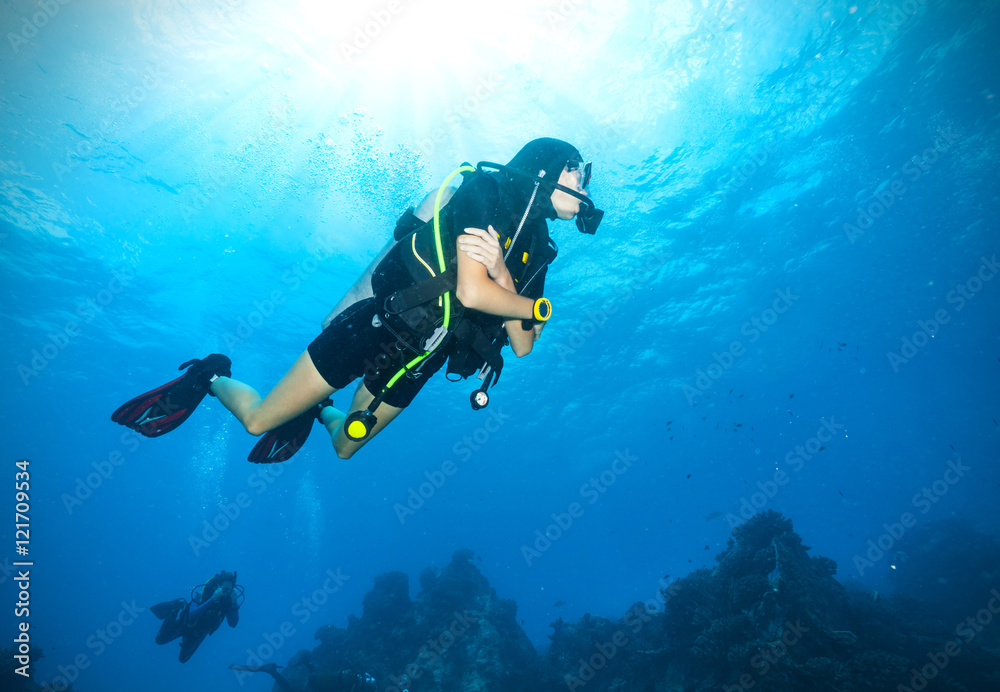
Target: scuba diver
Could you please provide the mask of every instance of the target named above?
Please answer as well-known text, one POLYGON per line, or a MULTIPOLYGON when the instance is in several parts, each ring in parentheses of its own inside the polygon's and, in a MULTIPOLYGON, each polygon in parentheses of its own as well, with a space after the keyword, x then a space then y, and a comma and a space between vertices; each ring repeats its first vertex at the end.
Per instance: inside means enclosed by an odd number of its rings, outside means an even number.
MULTIPOLYGON (((281 666, 274 663, 269 663, 262 665, 249 665, 231 664, 229 668, 238 672, 251 673, 262 672, 271 676, 274 680, 277 686, 284 692, 293 692, 294 690, 291 684, 280 672, 281 666)), ((242 685, 242 679, 238 676, 239 683, 242 685)))
POLYGON ((150 608, 151 612, 163 621, 155 639, 156 643, 162 645, 181 637, 179 660, 183 664, 193 655, 206 636, 213 634, 225 619, 231 628, 237 625, 239 618, 239 609, 244 599, 243 587, 236 584, 237 574, 221 571, 204 584, 193 588, 190 602, 182 598, 157 604, 150 608))
MULTIPOLYGON (((334 673, 326 673, 323 684, 326 691, 333 692, 376 692, 377 688, 374 676, 368 673, 354 673, 351 669, 334 673)), ((274 663, 269 663, 262 665, 246 665, 232 664, 228 667, 236 672, 251 673, 262 672, 271 676, 280 690, 284 692, 293 692, 293 686, 280 672, 281 667, 274 663)), ((242 678, 237 676, 240 683, 242 686, 242 678)))
POLYGON ((207 394, 217 397, 251 435, 262 436, 248 458, 257 464, 285 461, 303 445, 316 419, 327 428, 339 458, 349 459, 405 409, 431 376, 446 363, 448 379, 463 379, 475 375, 483 382, 469 397, 474 410, 489 404, 488 388, 496 384, 503 366, 502 347, 509 344, 517 357, 529 354, 553 308, 543 294, 547 269, 559 250, 549 236, 546 220, 575 220, 579 231, 593 235, 605 213, 595 207, 588 194, 591 166, 570 143, 545 137, 530 141, 505 165, 488 162, 461 165, 415 209, 410 207, 397 222, 392 240, 322 323, 322 332, 264 398, 248 385, 232 378, 230 358, 219 353, 187 361, 178 368, 187 370, 183 376, 126 403, 114 412, 111 419, 151 438, 170 432, 186 420, 207 394), (362 377, 347 413, 333 407, 330 395, 362 377), (448 185, 458 175, 463 177, 457 190, 448 185))

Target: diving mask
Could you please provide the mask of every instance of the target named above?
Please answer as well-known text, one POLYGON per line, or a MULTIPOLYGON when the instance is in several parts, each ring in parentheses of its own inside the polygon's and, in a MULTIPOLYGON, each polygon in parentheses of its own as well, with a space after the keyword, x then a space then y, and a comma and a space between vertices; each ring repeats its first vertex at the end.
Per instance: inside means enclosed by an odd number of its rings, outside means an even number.
POLYGON ((576 216, 576 226, 581 233, 594 235, 604 215, 604 211, 598 209, 589 197, 588 190, 592 172, 592 162, 585 162, 578 160, 570 160, 565 167, 566 171, 574 176, 577 188, 575 191, 565 186, 557 184, 553 186, 580 200, 581 204, 576 216))
POLYGON ((577 179, 577 189, 582 192, 588 191, 592 170, 592 162, 571 161, 566 164, 566 171, 575 175, 577 179))

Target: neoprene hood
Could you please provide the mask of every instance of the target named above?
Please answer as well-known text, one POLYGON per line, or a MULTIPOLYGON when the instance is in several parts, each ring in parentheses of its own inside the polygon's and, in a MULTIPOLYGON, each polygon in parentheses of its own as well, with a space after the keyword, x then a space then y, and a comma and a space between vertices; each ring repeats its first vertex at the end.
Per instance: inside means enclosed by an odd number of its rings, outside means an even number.
POLYGON ((572 161, 583 162, 580 152, 569 143, 555 138, 539 138, 529 142, 508 162, 507 167, 525 173, 525 177, 513 175, 508 177, 519 193, 523 194, 526 203, 535 187, 535 179, 541 171, 545 172, 543 179, 547 194, 536 197, 536 201, 547 219, 553 220, 558 217, 551 203, 550 196, 567 162, 572 161))

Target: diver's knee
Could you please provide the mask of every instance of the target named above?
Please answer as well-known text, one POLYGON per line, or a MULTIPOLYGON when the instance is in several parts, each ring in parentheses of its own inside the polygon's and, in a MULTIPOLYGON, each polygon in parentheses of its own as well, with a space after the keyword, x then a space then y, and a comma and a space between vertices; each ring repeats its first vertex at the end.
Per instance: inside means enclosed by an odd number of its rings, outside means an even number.
POLYGON ((259 404, 245 413, 241 420, 247 432, 253 436, 258 437, 276 428, 282 422, 280 418, 276 423, 275 417, 269 415, 259 404))
POLYGON ((337 455, 341 459, 346 460, 351 458, 357 450, 353 445, 346 446, 342 447, 334 443, 334 449, 337 455))
POLYGON ((261 418, 256 416, 250 416, 243 423, 246 431, 250 434, 256 437, 268 432, 269 429, 261 418))

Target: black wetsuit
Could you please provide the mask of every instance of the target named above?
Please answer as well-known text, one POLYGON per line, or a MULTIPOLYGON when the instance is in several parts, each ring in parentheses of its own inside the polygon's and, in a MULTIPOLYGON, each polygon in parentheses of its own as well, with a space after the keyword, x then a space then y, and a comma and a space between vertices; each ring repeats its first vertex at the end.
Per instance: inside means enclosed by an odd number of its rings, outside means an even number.
MULTIPOLYGON (((507 254, 506 265, 520 294, 533 299, 542 296, 547 265, 556 254, 550 241, 545 220, 535 207, 522 222, 529 204, 504 175, 479 173, 464 182, 441 213, 444 252, 451 265, 455 266, 456 238, 468 228, 488 229, 491 224, 500 235, 501 249, 507 254), (507 253, 504 247, 508 238, 512 245, 507 253)), ((330 386, 340 389, 362 376, 366 387, 374 395, 409 360, 415 356, 414 351, 399 348, 397 335, 381 324, 386 296, 376 288, 375 297, 358 302, 344 310, 309 346, 309 352, 315 366, 330 386)), ((462 348, 460 343, 452 338, 421 363, 418 376, 401 378, 387 391, 384 402, 399 408, 406 407, 432 375, 451 357, 450 371, 465 377, 477 371, 484 361, 481 357, 462 348)), ((397 289, 414 283, 400 256, 409 250, 410 238, 403 238, 376 268, 373 284, 387 285, 397 289)), ((461 319, 471 322, 491 340, 503 337, 503 317, 466 309, 461 319)))
POLYGON ((199 605, 189 601, 175 618, 165 618, 156 637, 156 644, 164 644, 181 637, 179 660, 183 663, 189 659, 207 636, 215 632, 225 619, 231 628, 237 625, 239 618, 239 609, 228 596, 217 601, 207 600, 199 605))

